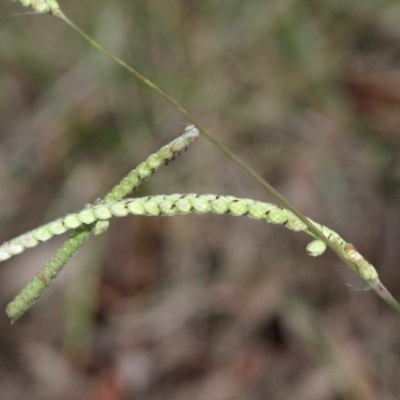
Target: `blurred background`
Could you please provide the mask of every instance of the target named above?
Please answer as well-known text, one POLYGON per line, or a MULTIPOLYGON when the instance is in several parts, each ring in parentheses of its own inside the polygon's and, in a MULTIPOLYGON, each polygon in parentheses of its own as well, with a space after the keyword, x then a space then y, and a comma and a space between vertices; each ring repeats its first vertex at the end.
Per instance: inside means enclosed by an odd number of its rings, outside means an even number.
MULTIPOLYGON (((400 318, 331 253, 311 259, 304 250, 310 238, 264 222, 226 216, 194 215, 169 218, 129 217, 112 221, 109 231, 87 242, 34 307, 14 325, 0 312, 0 391, 2 399, 160 400, 313 399, 344 400, 397 399, 400 388, 400 318)), ((267 180, 306 215, 340 233, 377 267, 383 283, 400 300, 400 215, 400 4, 396 1, 366 0, 194 1, 100 0, 60 2, 65 13, 101 44, 127 61, 189 109, 210 132, 267 180)), ((92 48, 57 18, 25 13, 30 10, 6 0, 0 6, 0 242, 96 201, 141 161, 181 133, 187 121, 164 100, 92 48)), ((134 196, 187 192, 227 194, 275 202, 265 191, 202 138, 134 192, 134 196)), ((65 234, 0 265, 0 294, 1 310, 21 290, 67 238, 65 234)))

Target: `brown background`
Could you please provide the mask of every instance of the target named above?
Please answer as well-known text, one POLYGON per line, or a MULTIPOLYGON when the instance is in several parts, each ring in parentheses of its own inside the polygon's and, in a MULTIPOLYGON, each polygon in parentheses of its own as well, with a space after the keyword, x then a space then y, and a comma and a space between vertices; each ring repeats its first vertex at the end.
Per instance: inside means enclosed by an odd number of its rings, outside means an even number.
MULTIPOLYGON (((3 312, 0 318, 0 398, 5 399, 159 400, 309 399, 397 399, 399 391, 400 319, 331 253, 312 259, 303 251, 309 238, 263 222, 224 216, 192 216, 168 218, 129 217, 113 221, 108 232, 89 241, 27 315, 12 326, 3 312)), ((305 214, 339 232, 376 266, 383 282, 399 300, 400 218, 400 7, 398 2, 309 0, 183 1, 114 0, 110 1, 64 1, 60 4, 69 17, 108 49, 121 56, 186 106, 220 140, 272 184, 305 214)), ((15 15, 28 10, 5 0, 0 7, 0 241, 7 240, 54 218, 79 209, 101 197, 132 168, 182 131, 185 119, 166 102, 85 43, 61 21, 45 15, 15 15)), ((181 192, 216 193, 272 201, 253 181, 202 138, 135 192, 134 196, 181 192)), ((2 310, 63 242, 59 237, 0 265, 0 297, 2 310)))

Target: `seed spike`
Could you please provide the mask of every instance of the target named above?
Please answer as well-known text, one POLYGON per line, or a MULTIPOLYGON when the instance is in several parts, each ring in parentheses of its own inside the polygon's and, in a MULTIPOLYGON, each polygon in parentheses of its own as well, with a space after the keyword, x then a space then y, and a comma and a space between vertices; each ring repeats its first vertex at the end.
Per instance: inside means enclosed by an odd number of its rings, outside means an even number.
MULTIPOLYGON (((87 240, 93 228, 97 234, 101 232, 102 225, 108 227, 108 220, 112 217, 122 217, 128 214, 148 216, 172 216, 176 214, 202 213, 229 214, 236 216, 246 216, 256 219, 264 219, 273 224, 281 224, 292 230, 297 231, 301 230, 308 234, 314 236, 303 223, 290 211, 272 204, 230 196, 189 194, 175 194, 171 195, 161 195, 138 198, 130 198, 119 201, 103 202, 87 207, 78 213, 70 214, 10 241, 0 246, 0 254, 4 260, 69 229, 76 228, 70 239, 66 242, 69 246, 62 247, 33 280, 9 305, 6 311, 10 318, 14 321, 30 308, 38 297, 54 278, 69 258, 74 254, 81 244, 81 240, 87 240)), ((353 263, 355 272, 373 289, 380 288, 381 283, 374 267, 363 258, 351 244, 345 242, 337 233, 322 225, 318 225, 328 240, 338 248, 343 256, 353 263)), ((326 247, 324 243, 317 239, 310 243, 307 248, 308 253, 313 256, 317 256, 323 253, 326 247)))
MULTIPOLYGON (((45 264, 36 276, 22 291, 8 307, 7 311, 13 322, 21 316, 31 307, 39 296, 64 267, 68 261, 79 249, 92 233, 96 235, 103 233, 108 227, 109 222, 105 220, 96 220, 96 216, 92 210, 93 206, 89 205, 78 213, 78 219, 83 226, 74 230, 69 238, 49 261, 45 264)), ((146 159, 139 167, 132 171, 102 200, 97 201, 96 206, 105 202, 112 203, 112 214, 116 216, 122 216, 129 213, 114 203, 121 200, 158 170, 162 166, 167 164, 191 144, 199 135, 198 129, 190 124, 185 130, 183 134, 166 145, 146 159)), ((38 228, 35 236, 30 232, 0 246, 0 262, 5 260, 29 248, 34 247, 46 238, 62 234, 72 227, 65 226, 64 219, 59 219, 47 225, 43 233, 42 228, 38 228), (37 240, 36 235, 41 236, 37 240)), ((72 223, 77 218, 73 216, 72 223)), ((30 6, 30 1, 25 2, 30 6)))

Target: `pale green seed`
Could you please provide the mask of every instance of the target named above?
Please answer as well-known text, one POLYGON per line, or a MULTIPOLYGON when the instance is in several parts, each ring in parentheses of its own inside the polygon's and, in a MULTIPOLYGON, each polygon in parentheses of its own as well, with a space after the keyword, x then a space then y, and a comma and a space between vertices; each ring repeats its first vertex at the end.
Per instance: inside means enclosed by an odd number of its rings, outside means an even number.
POLYGON ((122 202, 115 202, 117 203, 110 204, 110 210, 113 215, 117 217, 121 217, 125 216, 129 214, 129 211, 126 206, 126 203, 122 202))
POLYGON ((241 216, 247 213, 248 212, 248 208, 247 205, 245 201, 244 202, 236 200, 233 200, 229 205, 229 209, 231 214, 237 216, 241 216))
POLYGON ((49 240, 53 235, 51 232, 50 233, 46 227, 41 227, 37 229, 36 229, 33 234, 34 238, 38 240, 43 242, 49 240))
POLYGON ((179 213, 179 211, 176 206, 176 201, 180 199, 183 196, 179 194, 175 194, 165 196, 167 195, 152 196, 153 201, 158 203, 158 207, 160 211, 160 213, 164 215, 171 216, 177 213, 179 213))
POLYGON ((197 197, 196 195, 191 201, 192 207, 195 213, 206 213, 212 210, 211 209, 211 208, 208 200, 201 197, 197 197))
POLYGON ((81 226, 82 222, 79 219, 79 214, 72 214, 67 216, 63 219, 63 221, 64 225, 69 229, 74 229, 80 226, 81 226))
POLYGON ((217 198, 217 197, 209 201, 212 209, 214 213, 219 214, 223 214, 228 212, 229 210, 229 202, 227 202, 225 198, 221 197, 217 198))
POLYGON ((318 239, 316 239, 307 245, 306 250, 309 255, 314 257, 319 256, 325 252, 327 246, 326 245, 322 240, 318 239))
POLYGON ((253 218, 260 219, 264 217, 266 217, 265 216, 269 210, 268 204, 264 203, 255 202, 249 205, 249 207, 248 212, 249 210, 249 216, 253 218))
POLYGON ((103 204, 93 208, 94 215, 95 215, 97 219, 104 220, 110 219, 112 216, 112 214, 109 207, 105 204, 103 204))
POLYGON ((183 197, 179 199, 178 199, 175 204, 177 211, 181 213, 187 213, 191 211, 192 207, 192 205, 190 201, 188 201, 188 199, 184 197, 183 197))
POLYGON ((165 160, 169 160, 173 158, 174 154, 170 146, 166 146, 162 148, 157 152, 157 154, 161 159, 165 161, 165 160))
POLYGON ((127 176, 127 182, 131 187, 131 191, 136 187, 137 187, 140 182, 141 182, 139 177, 136 171, 137 170, 133 171, 127 176))
POLYGON ((27 235, 22 235, 19 240, 20 243, 26 248, 30 248, 34 247, 39 243, 37 239, 34 238, 32 234, 25 234, 27 235))
POLYGON ((157 155, 159 154, 154 154, 150 156, 146 161, 147 166, 152 170, 154 170, 158 168, 162 165, 164 164, 164 160, 160 159, 161 158, 157 155))
POLYGON ((198 137, 200 133, 199 134, 199 130, 195 125, 191 124, 185 128, 184 135, 181 135, 184 137, 191 141, 192 141, 198 137))
POLYGON ((301 220, 294 215, 291 216, 290 215, 287 221, 286 226, 290 229, 297 232, 304 231, 308 228, 301 220))
POLYGON ((331 242, 334 244, 335 244, 340 247, 345 244, 344 240, 335 232, 323 225, 318 225, 314 223, 316 225, 321 228, 320 230, 325 237, 331 242))
POLYGON ((171 144, 171 149, 173 153, 178 153, 181 151, 183 151, 187 144, 187 142, 183 136, 180 137, 173 142, 171 144))
POLYGON ((57 220, 52 223, 51 222, 48 226, 49 231, 53 233, 55 235, 59 235, 67 231, 69 229, 63 224, 62 220, 57 220))
POLYGON ((160 214, 160 211, 158 207, 157 201, 154 200, 156 199, 149 198, 144 202, 143 206, 144 214, 150 216, 156 216, 160 214))
POLYGON ((90 224, 96 221, 97 218, 96 217, 92 209, 90 208, 88 208, 83 210, 78 213, 78 218, 82 223, 86 224, 90 224))
POLYGON ((146 163, 142 163, 137 167, 136 171, 140 179, 144 180, 151 176, 153 172, 148 166, 146 163))
POLYGON ((359 271, 360 276, 365 280, 374 283, 379 280, 379 277, 377 272, 375 268, 369 263, 364 259, 356 263, 357 266, 359 271))
POLYGON ((3 250, 0 250, 0 261, 4 261, 12 257, 12 255, 8 253, 5 249, 1 249, 3 250))
POLYGON ((141 203, 134 201, 134 199, 132 199, 126 203, 126 205, 130 213, 134 215, 143 215, 144 213, 144 205, 141 203))
POLYGON ((176 213, 175 203, 173 200, 169 199, 165 199, 159 204, 159 208, 162 214, 165 215, 172 215, 175 213, 176 213))
POLYGON ((283 224, 287 222, 288 220, 288 216, 285 209, 283 209, 279 207, 275 207, 275 209, 271 210, 269 214, 268 215, 268 220, 270 223, 277 224, 283 224))
POLYGON ((109 225, 109 221, 107 220, 100 220, 102 221, 98 221, 95 225, 94 231, 94 235, 98 235, 103 233, 108 229, 109 225))
POLYGON ((183 150, 193 141, 199 136, 199 130, 193 125, 188 125, 185 129, 185 133, 171 143, 171 150, 174 152, 179 152, 183 150))
POLYGON ((8 248, 8 252, 12 255, 16 255, 22 253, 24 251, 24 247, 19 243, 12 243, 8 248))

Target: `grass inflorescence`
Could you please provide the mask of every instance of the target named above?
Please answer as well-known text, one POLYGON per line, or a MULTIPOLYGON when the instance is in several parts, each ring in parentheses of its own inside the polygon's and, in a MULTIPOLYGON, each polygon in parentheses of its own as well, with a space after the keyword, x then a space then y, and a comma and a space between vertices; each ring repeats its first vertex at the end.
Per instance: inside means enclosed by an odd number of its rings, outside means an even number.
POLYGON ((196 118, 178 102, 135 69, 105 49, 87 35, 63 14, 57 2, 53 0, 20 0, 21 4, 32 8, 37 12, 55 15, 66 23, 97 49, 120 65, 169 102, 193 123, 184 135, 152 156, 121 181, 99 204, 88 206, 81 211, 56 220, 7 242, 0 247, 0 261, 6 259, 68 230, 74 230, 71 237, 16 299, 7 307, 7 312, 13 321, 25 312, 92 232, 98 234, 107 229, 108 219, 114 216, 125 216, 129 214, 142 215, 173 215, 177 213, 201 213, 210 212, 218 214, 226 213, 266 219, 269 223, 282 224, 295 231, 303 231, 311 235, 315 239, 307 248, 308 253, 313 256, 322 255, 327 245, 381 297, 390 304, 395 311, 400 314, 400 306, 380 282, 376 271, 351 244, 343 240, 338 234, 326 227, 310 220, 297 210, 270 185, 247 165, 203 128, 196 118), (172 159, 194 139, 200 133, 227 157, 235 163, 261 186, 287 207, 284 208, 247 199, 240 199, 228 196, 190 194, 186 195, 164 195, 135 199, 122 200, 138 185, 150 177, 159 167, 172 159))

